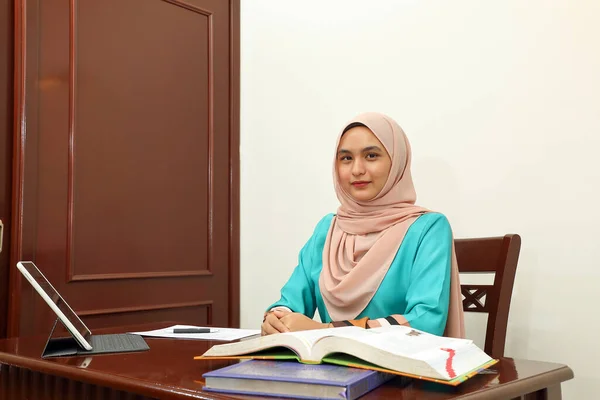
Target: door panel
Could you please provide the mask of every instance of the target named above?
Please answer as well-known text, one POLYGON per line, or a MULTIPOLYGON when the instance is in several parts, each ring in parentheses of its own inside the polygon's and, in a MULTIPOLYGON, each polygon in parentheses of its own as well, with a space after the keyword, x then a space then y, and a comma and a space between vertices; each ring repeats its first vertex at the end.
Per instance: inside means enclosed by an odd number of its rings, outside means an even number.
POLYGON ((9 0, 0 0, 0 218, 4 226, 0 255, 0 338, 6 337, 8 301, 8 293, 11 215, 11 199, 13 138, 12 123, 13 109, 12 105, 13 95, 13 43, 14 39, 13 28, 13 2, 9 0))
MULTIPOLYGON (((230 303, 231 287, 238 287, 237 245, 237 182, 229 177, 236 176, 237 152, 231 150, 238 139, 233 106, 240 86, 230 78, 239 60, 232 48, 230 3, 218 0, 173 1, 167 0, 26 0, 19 5, 22 27, 22 90, 20 122, 21 145, 17 162, 15 222, 19 225, 12 266, 20 259, 32 259, 91 328, 168 319, 197 324, 236 325, 239 305, 230 303)), ((52 320, 51 312, 16 273, 11 281, 10 327, 13 335, 48 331, 52 320)))

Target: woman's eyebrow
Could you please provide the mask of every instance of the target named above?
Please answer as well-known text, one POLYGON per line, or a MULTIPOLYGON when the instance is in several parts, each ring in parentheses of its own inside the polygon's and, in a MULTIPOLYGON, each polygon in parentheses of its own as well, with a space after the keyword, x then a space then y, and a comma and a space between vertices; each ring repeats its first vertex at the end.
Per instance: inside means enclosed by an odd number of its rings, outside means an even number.
MULTIPOLYGON (((364 148, 360 151, 363 153, 371 151, 376 151, 383 152, 383 151, 380 147, 376 146, 369 146, 364 148)), ((349 150, 345 149, 340 149, 337 154, 339 155, 344 154, 351 154, 353 153, 349 150)))
POLYGON ((368 146, 363 149, 362 152, 375 151, 382 151, 382 149, 377 146, 368 146))

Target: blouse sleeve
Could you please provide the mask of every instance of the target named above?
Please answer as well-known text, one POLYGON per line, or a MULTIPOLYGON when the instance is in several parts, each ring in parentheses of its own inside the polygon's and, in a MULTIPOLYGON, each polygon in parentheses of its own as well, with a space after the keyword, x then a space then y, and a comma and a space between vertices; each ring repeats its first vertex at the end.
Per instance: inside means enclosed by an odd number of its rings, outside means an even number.
POLYGON ((314 316, 316 308, 315 285, 309 273, 320 260, 323 245, 329 226, 331 223, 332 215, 328 215, 320 221, 311 237, 300 251, 298 259, 298 264, 295 268, 290 278, 281 290, 281 298, 267 308, 267 311, 277 307, 286 307, 293 312, 301 313, 311 318, 314 316))
POLYGON ((450 226, 446 218, 441 215, 428 228, 424 234, 417 250, 410 277, 410 282, 406 296, 407 304, 405 315, 395 316, 397 320, 420 330, 439 335, 443 334, 448 314, 450 283, 450 274, 453 238, 450 226))

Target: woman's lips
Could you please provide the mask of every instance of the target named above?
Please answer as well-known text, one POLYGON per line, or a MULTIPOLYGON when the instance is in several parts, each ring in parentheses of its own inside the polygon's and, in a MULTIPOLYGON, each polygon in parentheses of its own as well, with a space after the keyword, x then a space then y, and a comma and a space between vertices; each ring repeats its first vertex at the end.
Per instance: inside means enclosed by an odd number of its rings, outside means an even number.
POLYGON ((365 181, 356 181, 351 183, 353 187, 358 188, 362 188, 368 185, 371 182, 365 181))

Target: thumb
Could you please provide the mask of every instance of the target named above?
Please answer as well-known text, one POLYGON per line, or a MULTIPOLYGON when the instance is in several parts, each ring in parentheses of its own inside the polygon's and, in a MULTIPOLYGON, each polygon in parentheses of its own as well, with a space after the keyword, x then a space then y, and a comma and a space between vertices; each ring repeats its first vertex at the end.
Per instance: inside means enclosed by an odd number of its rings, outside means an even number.
POLYGON ((277 318, 281 318, 286 315, 290 314, 290 312, 286 310, 281 310, 277 309, 279 310, 275 310, 272 312, 277 318))

